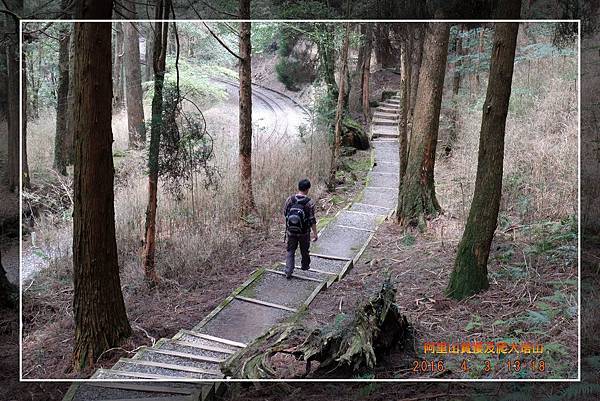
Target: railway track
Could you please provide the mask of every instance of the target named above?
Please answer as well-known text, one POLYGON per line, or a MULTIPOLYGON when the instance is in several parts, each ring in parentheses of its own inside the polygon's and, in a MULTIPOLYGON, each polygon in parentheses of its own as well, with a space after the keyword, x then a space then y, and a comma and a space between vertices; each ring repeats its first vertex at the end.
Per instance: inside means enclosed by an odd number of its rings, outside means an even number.
MULTIPOLYGON (((278 144, 289 137, 287 136, 298 128, 289 122, 293 117, 300 121, 308 119, 308 111, 288 97, 283 94, 271 89, 255 84, 252 85, 253 107, 253 113, 256 111, 260 112, 261 106, 270 111, 272 117, 270 123, 270 129, 265 138, 260 136, 257 137, 256 146, 263 147, 270 144, 278 144)), ((239 90, 239 85, 237 81, 220 78, 214 78, 211 80, 235 89, 239 90)))

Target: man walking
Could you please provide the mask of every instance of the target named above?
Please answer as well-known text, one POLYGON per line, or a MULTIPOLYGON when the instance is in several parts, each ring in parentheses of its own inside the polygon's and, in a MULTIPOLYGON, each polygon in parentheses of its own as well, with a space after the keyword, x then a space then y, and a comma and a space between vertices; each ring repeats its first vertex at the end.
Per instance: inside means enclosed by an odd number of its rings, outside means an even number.
POLYGON ((295 267, 295 252, 299 245, 302 260, 301 258, 301 270, 308 270, 310 265, 310 257, 309 253, 310 241, 310 232, 312 229, 313 235, 313 241, 317 241, 318 237, 315 214, 314 210, 315 204, 307 195, 311 186, 309 179, 301 179, 298 184, 298 193, 289 197, 286 201, 284 207, 284 213, 286 224, 287 250, 286 265, 285 272, 286 278, 290 279, 295 267))

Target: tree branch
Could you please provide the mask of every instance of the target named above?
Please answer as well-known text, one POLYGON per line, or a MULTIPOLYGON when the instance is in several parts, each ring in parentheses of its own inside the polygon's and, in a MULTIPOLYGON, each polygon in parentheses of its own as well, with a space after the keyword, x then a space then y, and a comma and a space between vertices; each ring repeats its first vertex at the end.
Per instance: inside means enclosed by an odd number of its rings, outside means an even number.
POLYGON ((239 60, 243 62, 243 58, 229 48, 210 28, 204 21, 203 23, 204 25, 212 36, 231 54, 239 60))

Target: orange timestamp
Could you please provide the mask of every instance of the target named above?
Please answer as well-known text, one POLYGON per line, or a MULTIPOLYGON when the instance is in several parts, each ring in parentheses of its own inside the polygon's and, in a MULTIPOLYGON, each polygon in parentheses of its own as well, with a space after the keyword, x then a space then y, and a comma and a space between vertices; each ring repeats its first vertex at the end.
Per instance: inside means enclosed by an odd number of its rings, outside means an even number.
MULTIPOLYGON (((466 359, 463 359, 460 365, 460 369, 467 374, 473 367, 472 365, 476 363, 483 373, 489 373, 493 371, 499 371, 504 369, 508 372, 518 373, 522 371, 537 372, 544 373, 547 367, 544 360, 523 360, 519 359, 499 361, 493 362, 490 360, 477 361, 473 363, 466 359)), ((413 360, 411 371, 416 374, 431 373, 435 374, 446 371, 446 365, 443 359, 424 359, 420 360, 413 360)))

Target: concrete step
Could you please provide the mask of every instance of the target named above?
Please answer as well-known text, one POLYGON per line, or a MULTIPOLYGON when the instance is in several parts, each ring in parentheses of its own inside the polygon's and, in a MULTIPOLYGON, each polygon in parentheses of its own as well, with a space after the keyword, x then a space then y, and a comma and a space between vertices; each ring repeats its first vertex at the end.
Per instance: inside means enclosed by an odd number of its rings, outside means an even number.
POLYGON ((180 330, 173 338, 173 340, 183 342, 197 347, 215 351, 236 352, 243 348, 246 345, 236 343, 229 341, 208 336, 189 330, 180 330))
POLYGON ((181 348, 177 349, 169 349, 169 347, 164 347, 164 341, 160 341, 154 347, 142 348, 134 358, 135 359, 165 363, 170 363, 183 366, 189 366, 196 367, 210 371, 220 372, 219 364, 225 360, 231 354, 223 354, 216 356, 209 351, 197 350, 193 353, 188 352, 189 350, 181 348))
POLYGON ((381 126, 397 126, 397 121, 395 120, 384 119, 378 118, 373 118, 371 122, 374 126, 380 125, 381 126))
POLYGON ((373 118, 376 119, 385 119, 392 120, 396 121, 398 118, 398 114, 396 113, 383 112, 379 111, 375 111, 373 115, 373 118))
POLYGON ((235 352, 231 350, 213 346, 199 346, 195 343, 170 339, 162 339, 157 342, 155 348, 162 350, 173 351, 180 352, 200 357, 209 357, 217 359, 226 359, 235 352))
POLYGON ((388 99, 387 100, 383 102, 385 103, 398 104, 399 106, 400 102, 400 98, 393 97, 388 99))
POLYGON ((398 134, 396 133, 397 134, 386 132, 373 132, 373 138, 385 138, 396 139, 398 138, 398 134))
POLYGON ((124 401, 128 400, 161 401, 190 401, 207 400, 202 398, 202 394, 205 387, 212 387, 214 395, 214 387, 212 383, 208 384, 182 383, 155 383, 151 384, 141 383, 113 382, 88 382, 73 386, 71 392, 71 396, 67 395, 62 401, 78 401, 101 400, 124 401))
POLYGON ((394 114, 399 115, 400 109, 399 107, 391 107, 385 106, 381 106, 376 109, 376 113, 378 110, 379 112, 390 113, 394 114))
MULTIPOLYGON (((293 276, 301 279, 304 278, 316 279, 325 282, 327 288, 333 284, 338 278, 338 273, 328 271, 320 270, 313 268, 314 260, 320 258, 311 257, 311 268, 308 270, 301 270, 300 261, 299 257, 296 260, 296 264, 293 276)), ((278 271, 284 272, 285 268, 285 262, 280 262, 273 268, 278 271)))
POLYGON ((165 362, 161 362, 157 360, 145 360, 139 359, 139 352, 132 359, 126 358, 122 358, 113 366, 112 370, 132 373, 136 375, 156 375, 162 378, 177 379, 218 379, 223 378, 222 372, 193 366, 180 365, 173 363, 165 362))

